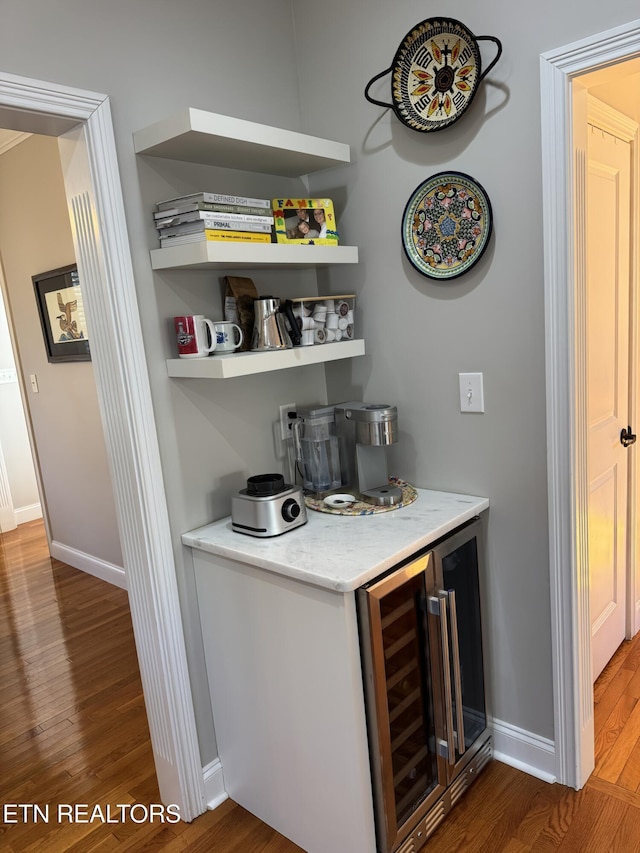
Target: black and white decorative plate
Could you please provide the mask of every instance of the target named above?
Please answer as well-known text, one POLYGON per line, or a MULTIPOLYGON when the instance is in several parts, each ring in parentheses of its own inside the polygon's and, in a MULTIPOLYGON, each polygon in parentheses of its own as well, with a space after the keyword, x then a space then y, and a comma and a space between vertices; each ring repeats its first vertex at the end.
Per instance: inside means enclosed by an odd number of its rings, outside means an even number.
POLYGON ((435 174, 416 188, 406 205, 402 223, 402 239, 405 252, 412 265, 422 274, 434 279, 448 280, 466 273, 480 258, 485 250, 492 232, 492 211, 490 201, 483 187, 468 175, 452 171, 435 174))
POLYGON ((450 126, 462 116, 476 94, 479 84, 496 63, 502 52, 501 42, 494 36, 475 36, 459 20, 438 17, 425 20, 418 24, 405 36, 397 50, 391 67, 373 77, 365 89, 365 96, 371 103, 392 108, 399 120, 412 129, 422 132, 435 131, 450 126), (387 103, 371 96, 369 92, 373 83, 387 74, 391 74, 392 103, 387 103), (497 54, 483 72, 478 41, 493 41, 497 54))

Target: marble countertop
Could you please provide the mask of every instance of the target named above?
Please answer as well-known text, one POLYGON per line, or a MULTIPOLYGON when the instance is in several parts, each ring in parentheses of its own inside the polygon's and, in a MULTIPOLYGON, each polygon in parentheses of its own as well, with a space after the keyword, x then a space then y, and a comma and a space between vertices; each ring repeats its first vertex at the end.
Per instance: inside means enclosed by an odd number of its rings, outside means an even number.
POLYGON ((274 538, 257 538, 232 531, 231 518, 227 517, 184 534, 182 540, 184 544, 198 550, 225 557, 318 586, 341 592, 352 591, 490 507, 488 498, 438 491, 418 489, 418 499, 407 506, 381 514, 358 516, 341 516, 308 510, 308 523, 274 538))

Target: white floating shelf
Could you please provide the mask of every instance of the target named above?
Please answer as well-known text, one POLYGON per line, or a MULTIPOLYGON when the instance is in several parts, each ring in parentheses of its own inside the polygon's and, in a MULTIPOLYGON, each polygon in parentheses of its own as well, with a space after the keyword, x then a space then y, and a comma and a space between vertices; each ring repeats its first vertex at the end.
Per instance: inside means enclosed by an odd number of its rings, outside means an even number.
POLYGON ((231 243, 203 240, 167 248, 151 249, 151 263, 154 270, 174 268, 179 269, 204 269, 214 266, 223 266, 230 269, 247 268, 266 266, 309 267, 327 266, 334 264, 358 264, 358 247, 349 246, 244 243, 231 243))
POLYGON ((364 340, 354 340, 265 352, 245 352, 191 359, 167 359, 167 369, 169 377, 182 378, 194 378, 223 379, 327 362, 364 355, 365 351, 364 340))
POLYGON ((349 163, 350 155, 349 145, 193 108, 188 108, 134 133, 134 151, 139 154, 249 171, 294 177, 349 163))

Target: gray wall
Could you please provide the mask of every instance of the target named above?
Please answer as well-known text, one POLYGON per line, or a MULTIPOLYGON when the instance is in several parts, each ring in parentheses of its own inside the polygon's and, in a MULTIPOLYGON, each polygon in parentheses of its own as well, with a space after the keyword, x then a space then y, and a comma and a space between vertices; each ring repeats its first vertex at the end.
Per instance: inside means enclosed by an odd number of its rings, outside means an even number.
MULTIPOLYGON (((429 138, 403 127, 393 115, 367 103, 362 92, 369 77, 389 66, 400 40, 415 23, 439 11, 412 0, 391 4, 377 0, 327 0, 318 6, 280 1, 212 2, 208 0, 113 2, 62 0, 53 7, 44 0, 5 0, 2 11, 12 24, 0 33, 1 64, 10 72, 110 94, 133 259, 174 540, 203 759, 214 756, 192 580, 179 543, 180 532, 229 512, 229 497, 248 475, 278 464, 270 434, 279 403, 323 399, 326 373, 319 367, 227 382, 168 381, 163 361, 173 351, 168 319, 180 309, 221 314, 219 277, 209 273, 151 273, 147 251, 155 244, 149 216, 154 200, 197 188, 261 194, 266 179, 134 157, 131 138, 133 131, 188 105, 349 142, 354 164, 312 179, 312 187, 334 199, 343 241, 360 246, 361 265, 318 274, 318 286, 336 293, 357 291, 359 327, 367 342, 367 357, 327 367, 328 399, 355 397, 397 404, 403 433, 392 463, 396 473, 421 486, 490 496, 488 609, 493 709, 498 719, 547 738, 553 735, 551 673, 545 433, 544 340, 539 77, 539 53, 637 17, 636 0, 619 0, 605 6, 595 0, 583 0, 578 17, 572 5, 542 0, 533 8, 492 0, 482 5, 465 0, 446 10, 476 33, 498 36, 506 51, 461 122, 429 138), (414 188, 433 173, 452 168, 469 173, 485 186, 494 207, 495 233, 488 251, 474 270, 452 283, 433 284, 413 270, 403 256, 400 238, 401 211, 414 188), (457 373, 483 371, 487 414, 462 416, 458 410, 457 373)), ((313 273, 298 279, 260 272, 253 276, 261 291, 315 288, 313 273)), ((487 62, 492 54, 488 44, 481 48, 487 62)))
POLYGON ((0 249, 23 375, 27 390, 30 415, 37 451, 52 540, 110 564, 123 566, 111 483, 91 362, 50 364, 47 359, 31 276, 72 263, 75 259, 56 138, 32 136, 0 157, 0 249), (39 393, 32 392, 29 380, 31 373, 37 376, 39 393))
MULTIPOLYGON (((215 758, 216 751, 192 571, 180 540, 181 533, 230 512, 230 494, 243 486, 248 476, 280 468, 272 432, 280 403, 325 400, 326 386, 322 365, 226 382, 179 381, 167 379, 165 358, 175 355, 175 342, 170 333, 170 318, 176 314, 202 312, 215 319, 222 316, 220 275, 200 272, 152 274, 148 250, 157 245, 151 214, 155 201, 198 189, 271 197, 302 185, 291 181, 273 183, 273 179, 134 156, 132 136, 134 131, 189 106, 301 131, 292 13, 289 0, 274 0, 270 3, 191 0, 178 4, 164 0, 140 0, 134 5, 117 0, 109 4, 64 0, 54 9, 44 0, 3 3, 3 17, 12 24, 0 31, 0 63, 7 72, 109 94, 139 303, 149 368, 175 552, 187 648, 203 764, 215 758)), ((316 293, 314 272, 280 274, 258 271, 250 274, 261 293, 316 293)))
MULTIPOLYGON (((355 162, 348 172, 342 228, 348 241, 360 246, 362 260, 355 275, 368 356, 354 362, 351 378, 332 366, 327 369, 329 398, 346 397, 350 382, 368 400, 396 403, 402 431, 393 467, 397 474, 420 486, 485 495, 490 498, 488 604, 486 611, 490 640, 492 706, 498 720, 553 739, 546 459, 543 261, 541 189, 539 54, 638 17, 637 2, 621 0, 605 5, 585 0, 577 17, 570 5, 545 0, 531 7, 492 0, 483 4, 462 0, 444 10, 409 0, 391 5, 380 0, 328 0, 319 7, 294 5, 298 51, 306 78, 302 108, 305 131, 341 139, 352 146, 355 162), (444 13, 462 21, 474 34, 496 36, 503 42, 504 54, 482 84, 467 114, 456 124, 435 134, 421 134, 402 125, 392 112, 367 103, 362 90, 373 75, 389 67, 404 36, 422 19, 444 13), (399 231, 405 204, 416 187, 433 174, 450 168, 470 174, 485 187, 493 207, 495 229, 490 247, 474 269, 450 283, 434 283, 417 273, 404 257, 399 231), (486 414, 460 414, 458 395, 458 372, 483 372, 486 414), (316 50, 319 43, 332 44, 330 62, 316 50)), ((338 288, 355 286, 351 271, 337 269, 332 278, 338 288)), ((390 100, 389 75, 371 90, 380 100, 390 100)), ((485 67, 496 53, 491 42, 479 42, 485 67)))

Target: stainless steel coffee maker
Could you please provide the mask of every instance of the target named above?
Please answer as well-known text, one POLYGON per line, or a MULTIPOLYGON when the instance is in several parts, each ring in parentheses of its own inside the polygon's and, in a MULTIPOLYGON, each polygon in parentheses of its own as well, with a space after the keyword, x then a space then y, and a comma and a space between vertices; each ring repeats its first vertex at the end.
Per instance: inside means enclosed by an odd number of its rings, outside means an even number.
POLYGON ((402 500, 402 489, 389 484, 386 447, 398 441, 397 416, 397 407, 386 404, 366 404, 362 402, 343 402, 335 405, 336 432, 340 442, 340 452, 343 489, 356 492, 363 501, 378 505, 393 506, 402 500))

